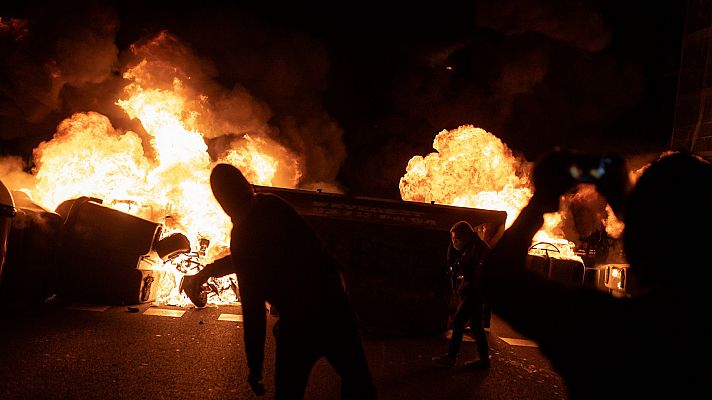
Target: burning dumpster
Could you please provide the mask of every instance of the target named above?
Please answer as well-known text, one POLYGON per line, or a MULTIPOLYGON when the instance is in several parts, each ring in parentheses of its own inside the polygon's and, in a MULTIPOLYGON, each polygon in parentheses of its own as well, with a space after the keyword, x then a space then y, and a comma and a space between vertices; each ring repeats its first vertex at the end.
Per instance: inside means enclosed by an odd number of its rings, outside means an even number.
POLYGON ((527 268, 552 280, 576 286, 584 286, 607 292, 617 297, 625 297, 629 295, 627 288, 628 264, 612 256, 607 259, 619 261, 611 263, 594 263, 592 258, 587 258, 591 265, 586 265, 583 259, 576 254, 565 254, 555 243, 537 242, 530 246, 526 261, 527 268))
POLYGON ((62 245, 59 253, 62 273, 58 283, 58 294, 78 300, 90 302, 103 302, 107 304, 135 304, 155 301, 158 285, 165 272, 159 268, 163 262, 154 249, 163 229, 160 224, 113 209, 102 204, 100 199, 88 197, 82 197, 65 201, 56 208, 63 219, 62 245))
POLYGON ((549 279, 560 282, 579 286, 584 284, 584 280, 586 273, 584 264, 581 258, 573 254, 566 254, 560 247, 553 243, 545 242, 535 242, 529 249, 526 261, 527 267, 531 270, 539 273, 549 279))
POLYGON ((257 186, 255 191, 273 193, 285 199, 314 226, 330 249, 344 264, 344 278, 355 308, 365 328, 374 331, 394 333, 439 333, 448 329, 449 308, 451 292, 445 260, 450 238, 449 229, 458 221, 465 220, 480 230, 483 239, 490 242, 497 239, 503 232, 506 219, 506 212, 412 202, 356 197, 320 192, 257 186))

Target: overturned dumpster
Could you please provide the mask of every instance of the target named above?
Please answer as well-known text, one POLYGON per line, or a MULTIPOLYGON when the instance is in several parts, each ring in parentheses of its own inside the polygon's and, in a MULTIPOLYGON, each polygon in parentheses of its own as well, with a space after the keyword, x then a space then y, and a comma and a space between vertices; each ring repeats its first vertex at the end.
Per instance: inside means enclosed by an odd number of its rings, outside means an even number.
POLYGON ((63 218, 62 245, 60 251, 62 273, 57 286, 58 294, 75 299, 90 302, 102 302, 108 304, 138 304, 155 300, 158 286, 165 272, 160 269, 162 261, 154 249, 162 231, 162 225, 103 205, 100 199, 88 197, 81 197, 65 201, 57 207, 57 211, 63 218))
POLYGON ((27 302, 42 301, 54 295, 75 301, 113 305, 146 303, 155 300, 157 289, 164 272, 161 268, 163 262, 156 251, 162 229, 162 225, 104 206, 101 199, 85 197, 68 200, 59 205, 55 211, 47 210, 36 204, 24 192, 14 191, 16 214, 12 220, 7 240, 7 257, 0 283, 0 296, 4 300, 27 302))
POLYGON ((451 295, 445 259, 450 239, 449 229, 460 220, 468 221, 486 241, 493 242, 503 233, 506 219, 506 212, 403 201, 399 201, 349 196, 320 192, 257 186, 255 191, 273 193, 283 198, 297 209, 316 229, 330 249, 344 264, 344 277, 354 305, 365 329, 387 333, 418 333, 427 334, 443 332, 448 328, 449 308, 451 295))

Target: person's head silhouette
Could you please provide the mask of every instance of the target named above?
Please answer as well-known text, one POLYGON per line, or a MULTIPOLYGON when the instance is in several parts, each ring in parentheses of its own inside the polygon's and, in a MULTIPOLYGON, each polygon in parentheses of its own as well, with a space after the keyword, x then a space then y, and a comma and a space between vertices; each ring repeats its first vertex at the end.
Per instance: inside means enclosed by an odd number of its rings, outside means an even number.
POLYGON ((451 235, 451 239, 453 246, 457 251, 461 250, 471 243, 474 239, 475 233, 472 227, 468 222, 464 221, 459 221, 451 227, 450 231, 451 235))
POLYGON ((210 176, 210 182, 212 191, 215 197, 227 215, 234 219, 239 218, 254 197, 254 191, 252 186, 237 168, 229 164, 222 163, 216 165, 213 169, 210 176))
POLYGON ((626 257, 641 285, 670 286, 688 285, 701 278, 700 273, 709 274, 709 271, 700 271, 701 264, 707 257, 705 250, 712 244, 712 192, 712 167, 710 163, 696 156, 686 153, 676 152, 663 156, 649 165, 636 183, 628 197, 625 214, 625 226, 623 240, 626 257))

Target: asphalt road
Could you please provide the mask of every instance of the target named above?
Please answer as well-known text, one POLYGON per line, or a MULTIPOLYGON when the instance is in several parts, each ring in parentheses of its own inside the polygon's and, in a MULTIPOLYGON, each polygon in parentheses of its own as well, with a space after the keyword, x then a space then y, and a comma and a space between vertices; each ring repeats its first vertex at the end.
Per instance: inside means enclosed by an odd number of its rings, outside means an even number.
MULTIPOLYGON (((0 399, 255 399, 246 382, 247 370, 242 344, 241 311, 239 305, 211 306, 201 309, 144 305, 132 306, 105 306, 59 303, 50 305, 16 306, 6 307, 0 318, 0 399)), ((468 370, 461 363, 476 354, 474 343, 465 341, 458 365, 452 368, 434 367, 430 357, 445 352, 448 342, 446 336, 381 336, 365 334, 364 343, 380 399, 548 399, 566 399, 566 391, 560 379, 532 342, 513 331, 494 315, 489 339, 493 361, 488 371, 468 370)), ((321 359, 313 369, 305 399, 339 399, 339 378, 327 363, 321 359)), ((265 382, 267 392, 262 399, 271 399, 273 394, 273 339, 270 333, 266 343, 265 382)), ((268 324, 273 324, 277 317, 270 316, 268 324)))

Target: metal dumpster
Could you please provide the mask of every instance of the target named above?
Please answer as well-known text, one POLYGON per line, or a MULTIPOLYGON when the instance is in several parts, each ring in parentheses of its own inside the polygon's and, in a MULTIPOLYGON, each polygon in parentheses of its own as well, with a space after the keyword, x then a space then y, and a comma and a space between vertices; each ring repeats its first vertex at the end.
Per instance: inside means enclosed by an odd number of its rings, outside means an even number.
POLYGON ((458 221, 465 220, 478 229, 484 240, 492 242, 503 233, 506 219, 506 212, 414 202, 358 197, 321 192, 257 186, 255 191, 273 193, 283 198, 308 220, 321 236, 329 248, 345 265, 344 278, 354 306, 366 330, 397 334, 406 333, 428 334, 445 332, 448 328, 451 290, 446 262, 447 249, 450 242, 449 229, 458 221))
POLYGON ((102 205, 100 199, 85 197, 74 199, 65 201, 57 207, 57 212, 63 217, 62 242, 59 254, 62 273, 58 283, 58 294, 80 301, 109 304, 136 304, 155 301, 158 285, 165 273, 160 268, 162 261, 154 249, 162 231, 162 225, 102 205))

